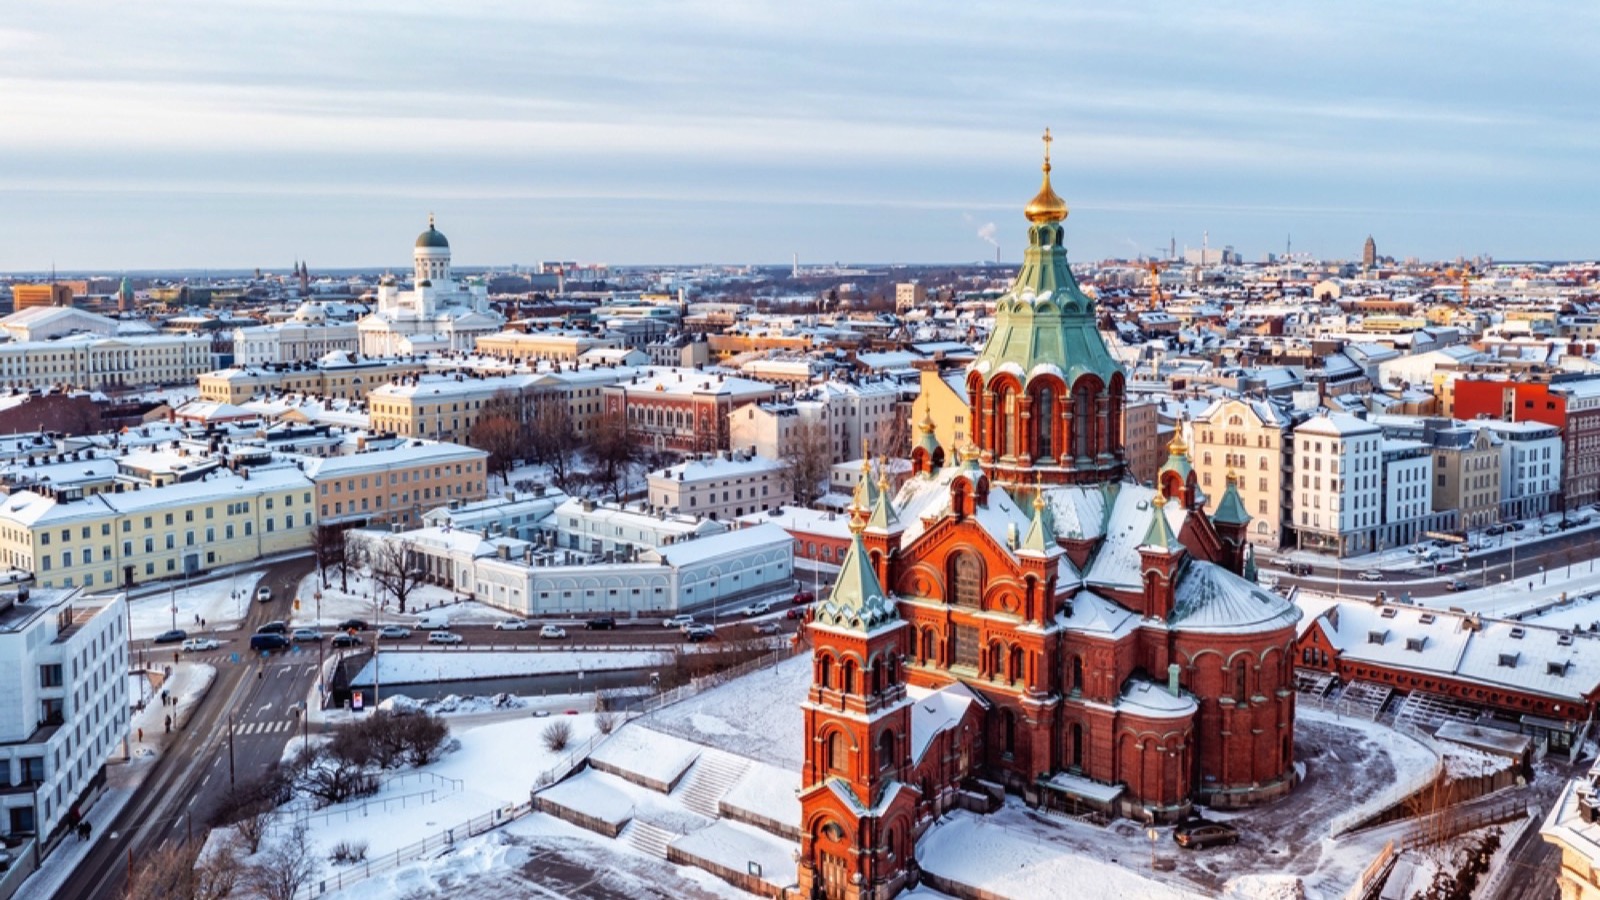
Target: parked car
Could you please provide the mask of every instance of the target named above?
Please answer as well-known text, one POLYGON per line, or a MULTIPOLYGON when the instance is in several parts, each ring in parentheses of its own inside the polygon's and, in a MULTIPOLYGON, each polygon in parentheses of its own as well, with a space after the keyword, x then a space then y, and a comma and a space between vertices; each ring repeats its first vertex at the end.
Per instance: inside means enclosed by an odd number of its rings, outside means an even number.
POLYGON ((496 622, 494 626, 494 630, 513 631, 518 631, 525 630, 529 627, 526 621, 519 619, 507 619, 496 622))
POLYGON ((1541 535, 1550 535, 1555 533, 1559 530, 1557 526, 1549 523, 1546 523, 1541 525, 1539 530, 1541 535))
POLYGON ((1381 571, 1368 569, 1359 573, 1358 578, 1364 581, 1373 582, 1384 581, 1384 576, 1381 571))
POLYGON ((295 642, 300 642, 304 641, 309 642, 322 641, 323 635, 319 630, 312 628, 299 628, 294 630, 291 636, 291 640, 295 642))
POLYGON ((184 630, 180 629, 171 629, 156 636, 152 641, 159 644, 180 642, 186 640, 188 636, 184 630))
POLYGON ((358 636, 346 632, 336 635, 329 644, 333 649, 341 649, 359 647, 364 646, 364 640, 358 636))
POLYGON ((592 618, 585 623, 585 628, 589 630, 613 630, 616 626, 616 621, 614 617, 607 616, 592 618))
POLYGON ((695 623, 693 615, 681 614, 663 619, 663 628, 675 628, 682 629, 695 623))
POLYGON ((809 606, 803 607, 791 607, 785 614, 785 618, 792 619, 801 619, 805 617, 809 610, 809 606))
POLYGON ((774 621, 767 621, 754 624, 753 628, 756 633, 766 635, 773 635, 777 634, 782 630, 780 625, 774 621))
POLYGON ((791 603, 795 605, 809 604, 815 600, 815 596, 812 592, 803 590, 795 593, 791 599, 791 603))
POLYGON ((258 602, 266 602, 271 600, 273 595, 272 589, 266 585, 259 586, 255 593, 255 597, 258 602))
POLYGON ((201 652, 216 649, 220 646, 220 642, 214 639, 208 638, 190 638, 183 641, 181 649, 186 652, 201 652))
POLYGON ((338 631, 365 631, 369 629, 368 623, 364 620, 353 618, 342 621, 337 627, 338 631))
POLYGON ((290 644, 289 640, 282 634, 269 634, 256 634, 251 637, 250 648, 252 652, 268 652, 286 649, 290 644))
POLYGON ((759 601, 743 608, 740 612, 746 617, 751 617, 764 614, 770 611, 771 607, 770 603, 766 601, 759 601))
POLYGON ((540 630, 540 637, 543 639, 563 639, 567 637, 567 633, 565 629, 559 626, 551 624, 546 624, 540 630))
POLYGON ((700 624, 692 624, 685 627, 683 632, 687 641, 692 642, 699 642, 710 639, 715 638, 716 634, 715 630, 712 626, 700 624))
POLYGON ((378 633, 379 639, 403 639, 411 637, 412 633, 411 629, 398 625, 388 625, 381 628, 378 633))
POLYGON ((449 631, 432 631, 428 637, 428 642, 432 644, 442 644, 447 645, 460 643, 464 640, 460 635, 449 631))
POLYGON ((1446 583, 1445 587, 1449 591, 1453 592, 1471 589, 1469 583, 1463 579, 1452 579, 1446 583))
POLYGON ((1507 526, 1499 524, 1492 524, 1484 529, 1484 534, 1491 536, 1497 536, 1505 533, 1511 529, 1507 526))
POLYGON ((1296 576, 1308 576, 1313 574, 1314 569, 1312 565, 1304 562, 1289 562, 1286 566, 1287 571, 1296 576))
POLYGON ((1517 531, 1522 531, 1526 529, 1526 523, 1518 521, 1517 522, 1507 523, 1506 527, 1510 530, 1517 531))
POLYGON ((256 630, 255 634, 266 634, 287 635, 289 630, 287 623, 280 621, 272 621, 259 626, 256 630))
POLYGON ((1239 839, 1238 831, 1227 824, 1198 819, 1181 823, 1174 828, 1174 839, 1179 846, 1188 849, 1195 849, 1236 844, 1239 839))

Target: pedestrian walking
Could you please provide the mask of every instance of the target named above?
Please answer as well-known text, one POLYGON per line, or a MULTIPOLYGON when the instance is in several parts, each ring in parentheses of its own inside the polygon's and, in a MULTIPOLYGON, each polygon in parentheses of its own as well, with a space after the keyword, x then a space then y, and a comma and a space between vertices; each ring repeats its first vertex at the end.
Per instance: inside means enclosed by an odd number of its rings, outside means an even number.
POLYGON ((165 732, 170 734, 171 730, 172 718, 170 714, 165 717, 164 725, 165 723, 165 732))
POLYGON ((136 740, 142 743, 142 727, 136 729, 136 740))

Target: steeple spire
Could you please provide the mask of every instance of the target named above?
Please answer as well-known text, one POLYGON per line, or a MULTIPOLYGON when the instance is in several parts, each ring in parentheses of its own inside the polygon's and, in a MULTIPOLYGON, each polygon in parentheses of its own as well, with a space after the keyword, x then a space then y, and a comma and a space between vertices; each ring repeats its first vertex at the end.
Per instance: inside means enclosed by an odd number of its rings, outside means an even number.
POLYGON ((1171 529, 1164 512, 1166 498, 1158 491, 1152 502, 1152 519, 1140 546, 1154 548, 1170 553, 1181 546, 1171 529))
POLYGON ((1036 481, 1033 505, 1033 516, 1029 528, 1018 549, 1045 554, 1059 550, 1048 511, 1048 504, 1044 497, 1042 481, 1036 481))
POLYGON ((1061 222, 1069 215, 1067 203, 1053 191, 1050 179, 1051 166, 1050 157, 1050 145, 1054 141, 1047 127, 1042 138, 1044 145, 1044 159, 1042 167, 1043 176, 1041 189, 1025 208, 1025 217, 1033 223, 1061 222))
POLYGON ((868 632, 898 618, 897 608, 887 597, 869 560, 862 539, 862 533, 867 527, 867 510, 853 503, 849 510, 851 539, 830 597, 819 606, 815 620, 818 624, 868 632))
POLYGON ((890 499, 890 484, 888 477, 886 464, 880 463, 879 477, 877 483, 877 496, 866 524, 875 531, 893 531, 900 524, 890 499))

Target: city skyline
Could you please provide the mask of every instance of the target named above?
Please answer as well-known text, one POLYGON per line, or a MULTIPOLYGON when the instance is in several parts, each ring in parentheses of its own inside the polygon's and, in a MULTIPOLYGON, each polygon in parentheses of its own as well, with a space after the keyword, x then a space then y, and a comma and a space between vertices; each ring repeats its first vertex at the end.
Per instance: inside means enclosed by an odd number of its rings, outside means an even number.
POLYGON ((1593 11, 1475 4, 1443 11, 1362 4, 1337 19, 1309 11, 1155 5, 1142 11, 930 10, 909 5, 791 9, 649 4, 578 10, 356 3, 333 10, 291 0, 225 8, 178 3, 164 19, 93 1, 16 10, 0 33, 9 159, 0 186, 9 225, 0 271, 285 267, 295 258, 328 268, 404 266, 406 245, 434 211, 465 266, 565 259, 622 264, 713 262, 963 262, 1020 259, 1025 225, 1017 209, 1038 186, 1039 132, 1053 128, 1057 189, 1072 207, 1066 240, 1076 259, 1160 253, 1168 246, 1231 245, 1249 260, 1292 246, 1322 257, 1356 259, 1369 232, 1382 254, 1401 257, 1594 258, 1595 131, 1585 90, 1597 68, 1580 41, 1593 11))

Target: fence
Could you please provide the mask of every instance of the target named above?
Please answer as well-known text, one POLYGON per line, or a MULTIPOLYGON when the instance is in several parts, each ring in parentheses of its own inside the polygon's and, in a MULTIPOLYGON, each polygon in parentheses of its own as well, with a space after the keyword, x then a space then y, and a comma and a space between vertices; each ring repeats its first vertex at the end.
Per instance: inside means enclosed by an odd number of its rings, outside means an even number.
POLYGON ((429 772, 411 771, 385 775, 378 779, 377 791, 404 786, 409 782, 430 783, 436 787, 423 791, 415 791, 410 794, 379 800, 363 800, 360 805, 337 809, 315 809, 311 798, 297 798, 281 807, 280 811, 290 813, 294 823, 307 823, 319 818, 329 821, 343 815, 346 821, 358 814, 364 816, 371 810, 386 810, 392 808, 390 804, 400 800, 400 808, 432 802, 439 796, 462 792, 464 785, 463 781, 442 776, 429 772), (425 801, 408 799, 422 796, 433 798, 425 801))
POLYGON ((456 842, 476 836, 527 815, 532 809, 531 801, 493 811, 442 831, 423 840, 373 860, 365 860, 321 878, 296 893, 296 900, 318 897, 332 891, 337 891, 380 874, 393 870, 430 852, 452 847, 456 842))
POLYGON ((1465 810, 1455 807, 1441 810, 1418 819, 1402 842, 1403 849, 1409 850, 1438 843, 1478 828, 1528 816, 1529 810, 1525 803, 1515 799, 1509 799, 1491 805, 1465 810))
POLYGON ((1391 840, 1386 843, 1377 856, 1367 867, 1344 896, 1344 900, 1362 900, 1381 885, 1394 865, 1396 858, 1395 842, 1391 840))

